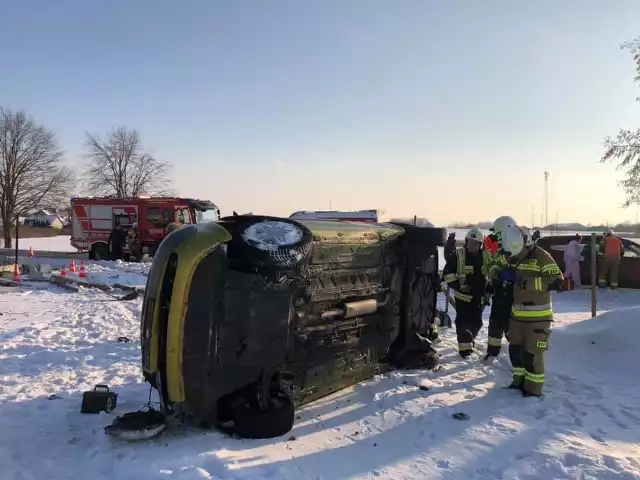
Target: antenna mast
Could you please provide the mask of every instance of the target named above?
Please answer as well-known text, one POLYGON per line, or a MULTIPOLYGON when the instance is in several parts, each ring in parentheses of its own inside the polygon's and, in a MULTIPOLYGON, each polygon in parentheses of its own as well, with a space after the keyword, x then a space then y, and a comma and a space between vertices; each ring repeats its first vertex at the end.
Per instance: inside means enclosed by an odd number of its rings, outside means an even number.
POLYGON ((549 172, 545 170, 544 175, 544 183, 543 202, 543 206, 545 214, 544 222, 544 226, 548 225, 548 186, 549 172))
POLYGON ((535 207, 536 206, 532 205, 531 210, 531 227, 534 228, 535 226, 535 207))

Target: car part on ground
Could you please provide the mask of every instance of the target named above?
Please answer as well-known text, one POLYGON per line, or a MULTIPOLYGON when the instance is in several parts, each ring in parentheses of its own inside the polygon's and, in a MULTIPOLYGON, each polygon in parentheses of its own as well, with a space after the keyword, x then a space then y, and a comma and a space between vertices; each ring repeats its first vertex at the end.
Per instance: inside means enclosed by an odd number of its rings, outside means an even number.
POLYGON ((116 418, 112 424, 105 427, 105 433, 109 435, 120 439, 132 441, 149 439, 158 435, 166 429, 166 417, 160 412, 151 408, 145 411, 130 412, 116 418))
POLYGON ((214 425, 231 434, 252 438, 268 438, 281 435, 292 429, 295 408, 392 368, 434 368, 439 357, 426 337, 436 318, 436 297, 439 285, 437 248, 446 241, 446 230, 393 223, 384 224, 319 220, 294 221, 290 219, 251 215, 224 217, 220 222, 181 228, 167 236, 159 246, 150 271, 144 298, 141 326, 143 374, 160 395, 163 413, 214 425))

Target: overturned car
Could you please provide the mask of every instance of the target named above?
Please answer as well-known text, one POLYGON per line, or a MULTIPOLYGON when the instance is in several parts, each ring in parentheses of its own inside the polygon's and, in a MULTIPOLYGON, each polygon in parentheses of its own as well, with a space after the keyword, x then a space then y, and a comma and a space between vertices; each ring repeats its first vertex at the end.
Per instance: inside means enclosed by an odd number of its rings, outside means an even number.
POLYGON ((428 339, 434 325, 438 285, 438 248, 446 241, 446 229, 416 227, 409 225, 317 220, 302 220, 250 215, 223 218, 219 222, 186 226, 169 234, 157 250, 148 279, 143 306, 141 328, 143 377, 158 391, 163 414, 217 426, 224 431, 246 438, 267 438, 281 435, 293 428, 295 408, 392 368, 433 368, 439 360, 428 339))

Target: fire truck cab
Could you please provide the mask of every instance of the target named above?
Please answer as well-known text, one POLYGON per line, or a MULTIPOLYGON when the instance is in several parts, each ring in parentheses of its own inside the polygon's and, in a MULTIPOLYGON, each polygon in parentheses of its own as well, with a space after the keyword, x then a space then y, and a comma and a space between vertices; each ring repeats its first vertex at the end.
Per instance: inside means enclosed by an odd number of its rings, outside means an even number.
MULTIPOLYGON (((163 238, 168 234, 167 228, 171 223, 186 224, 203 223, 217 221, 220 217, 220 210, 215 204, 207 200, 173 197, 148 197, 126 198, 104 197, 72 197, 71 202, 72 217, 71 222, 72 228, 71 245, 82 252, 89 252, 89 259, 104 260, 111 258, 108 242, 110 233, 117 225, 122 225, 126 231, 137 221, 137 234, 143 253, 153 256, 163 238)), ((129 252, 126 244, 123 256, 127 259, 129 252)))

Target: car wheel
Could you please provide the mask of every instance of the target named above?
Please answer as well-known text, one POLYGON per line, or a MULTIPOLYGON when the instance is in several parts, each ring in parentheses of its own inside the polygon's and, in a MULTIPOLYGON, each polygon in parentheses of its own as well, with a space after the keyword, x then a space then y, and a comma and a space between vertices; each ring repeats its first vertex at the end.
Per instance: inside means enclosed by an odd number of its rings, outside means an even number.
POLYGON ((310 230, 300 223, 283 218, 261 217, 254 217, 239 226, 236 232, 237 237, 235 242, 241 250, 248 250, 249 255, 257 260, 280 268, 295 267, 305 258, 312 248, 312 234, 310 230))
POLYGON ((295 419, 295 408, 294 403, 290 395, 282 391, 271 394, 269 401, 269 407, 263 410, 258 407, 257 403, 252 403, 252 405, 245 409, 233 411, 233 426, 232 430, 234 434, 240 437, 250 439, 265 439, 279 437, 289 432, 293 427, 295 419))

